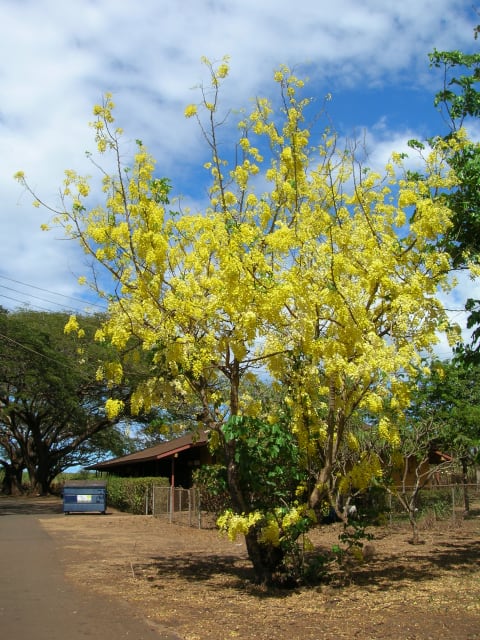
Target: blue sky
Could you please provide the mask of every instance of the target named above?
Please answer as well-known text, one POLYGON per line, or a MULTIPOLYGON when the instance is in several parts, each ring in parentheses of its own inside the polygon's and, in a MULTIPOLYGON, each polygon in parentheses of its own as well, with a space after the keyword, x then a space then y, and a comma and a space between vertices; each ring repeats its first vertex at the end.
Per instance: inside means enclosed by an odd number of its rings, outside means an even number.
MULTIPOLYGON (((84 151, 95 149, 89 123, 92 109, 106 91, 113 91, 118 124, 125 129, 126 139, 141 139, 157 159, 160 174, 169 176, 194 203, 199 198, 195 171, 203 162, 201 138, 190 120, 184 120, 184 106, 196 100, 192 88, 206 78, 199 58, 219 59, 229 54, 232 72, 224 87, 224 104, 235 107, 247 106, 251 97, 271 91, 273 70, 284 62, 309 77, 308 93, 321 99, 330 92, 329 113, 341 135, 364 135, 373 158, 381 164, 393 150, 405 151, 407 140, 442 132, 442 121, 433 107, 433 96, 441 81, 439 73, 429 69, 428 55, 433 49, 475 51, 473 28, 480 20, 469 0, 296 0, 140 0, 0 0, 0 39, 4 51, 0 65, 0 166, 2 258, 0 262, 0 304, 8 308, 28 304, 34 309, 83 309, 86 291, 77 285, 77 277, 84 272, 83 257, 78 247, 62 239, 59 232, 41 232, 40 225, 48 220, 47 212, 31 207, 31 199, 12 178, 16 171, 23 170, 32 186, 54 204, 66 168, 91 173, 84 151)), ((467 295, 480 294, 478 285, 464 278, 447 305, 458 309, 467 295)), ((455 312, 454 318, 463 323, 464 315, 455 312)))

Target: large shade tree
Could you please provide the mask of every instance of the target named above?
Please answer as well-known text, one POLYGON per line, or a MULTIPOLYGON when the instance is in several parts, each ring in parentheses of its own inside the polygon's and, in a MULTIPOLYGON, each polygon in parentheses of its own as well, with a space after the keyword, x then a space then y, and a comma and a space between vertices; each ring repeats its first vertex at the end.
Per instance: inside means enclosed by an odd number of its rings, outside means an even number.
POLYGON ((93 335, 100 323, 99 317, 83 317, 85 335, 84 346, 81 353, 78 341, 63 331, 68 319, 68 314, 21 310, 0 313, 0 462, 4 471, 4 490, 9 493, 21 491, 23 470, 28 472, 31 490, 46 494, 55 476, 69 467, 88 463, 100 450, 122 453, 126 442, 121 430, 114 427, 117 420, 108 419, 103 406, 112 393, 118 394, 120 390, 109 390, 103 381, 96 380, 96 370, 105 355, 105 348, 94 342, 93 335))
MULTIPOLYGON (((95 108, 94 128, 100 154, 113 154, 120 170, 103 176, 104 203, 89 207, 90 181, 70 170, 66 174, 62 204, 54 218, 115 281, 114 292, 109 298, 109 316, 96 337, 122 349, 133 335, 151 355, 150 376, 137 387, 131 405, 138 410, 168 404, 168 396, 194 394, 201 407, 198 418, 225 455, 232 514, 222 521, 226 530, 243 533, 258 580, 270 582, 284 562, 282 544, 292 527, 327 501, 338 454, 347 441, 355 448, 355 437, 350 438, 350 419, 359 408, 381 417, 386 409, 399 415, 408 403, 410 374, 421 365, 418 353, 434 345, 438 330, 447 328, 447 317, 436 295, 439 287, 448 287, 449 256, 435 248, 439 234, 449 227, 449 211, 439 193, 453 184, 443 158, 457 142, 439 143, 425 161, 425 176, 421 179, 402 170, 402 158, 397 154, 380 174, 364 165, 362 150, 352 145, 342 146, 334 131, 319 129, 311 100, 301 96, 304 83, 283 67, 274 74, 278 93, 274 101, 259 97, 238 120, 238 135, 229 127, 220 100, 220 88, 229 71, 226 60, 215 66, 206 61, 212 81, 200 89, 198 104, 189 105, 184 113, 198 122, 209 152, 205 166, 210 181, 208 205, 198 212, 182 210, 173 203, 168 181, 156 175, 154 160, 140 141, 131 167, 122 167, 121 130, 115 128, 111 96, 95 108), (241 439, 246 418, 255 419, 259 408, 254 396, 242 393, 242 380, 267 375, 281 388, 283 409, 310 477, 297 491, 297 503, 272 504, 261 510, 251 503, 242 483, 241 439)), ((393 421, 379 421, 380 437, 394 442, 399 438, 393 421)), ((361 474, 378 473, 377 460, 358 460, 361 474)), ((280 418, 273 410, 266 420, 273 425, 280 418)), ((113 378, 120 380, 123 372, 116 367, 113 378)), ((23 173, 17 176, 28 189, 23 173)))

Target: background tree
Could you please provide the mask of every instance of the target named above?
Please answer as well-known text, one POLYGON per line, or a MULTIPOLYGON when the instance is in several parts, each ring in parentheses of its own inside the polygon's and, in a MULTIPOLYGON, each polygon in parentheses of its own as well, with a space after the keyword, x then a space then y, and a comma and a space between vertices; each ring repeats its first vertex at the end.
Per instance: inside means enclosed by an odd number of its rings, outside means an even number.
POLYGON ((418 526, 419 504, 420 493, 436 475, 447 469, 451 469, 453 465, 451 457, 441 455, 435 451, 435 439, 442 425, 435 418, 424 416, 417 416, 413 419, 406 421, 401 428, 401 444, 398 450, 390 452, 392 457, 385 456, 383 463, 387 490, 399 503, 408 516, 412 532, 412 544, 420 543, 418 526))
POLYGON ((53 480, 59 473, 72 466, 87 464, 100 449, 120 454, 125 451, 125 439, 112 420, 106 416, 104 406, 108 398, 119 390, 108 390, 104 383, 96 380, 96 371, 101 358, 105 359, 105 347, 94 342, 93 335, 100 323, 99 317, 82 317, 85 335, 84 346, 81 353, 78 341, 72 336, 65 336, 64 329, 69 317, 65 314, 23 310, 0 314, 0 461, 5 470, 4 490, 10 493, 21 490, 22 470, 28 471, 31 491, 47 493, 53 480), (91 440, 96 437, 95 454, 91 440))
MULTIPOLYGON (((440 143, 426 160, 425 176, 420 180, 401 171, 401 157, 396 155, 382 176, 362 165, 362 151, 354 147, 339 148, 335 133, 305 125, 311 106, 310 99, 298 97, 304 84, 285 67, 274 73, 279 92, 279 107, 260 97, 238 123, 239 136, 232 145, 220 137, 226 129, 218 91, 229 70, 225 61, 215 67, 207 61, 212 83, 200 89, 200 103, 186 108, 187 117, 196 117, 210 154, 205 166, 210 175, 209 206, 202 212, 171 210, 169 181, 156 177, 154 161, 140 141, 131 167, 123 170, 119 129, 114 129, 111 97, 95 108, 94 126, 99 153, 113 152, 119 171, 114 175, 104 174, 105 205, 88 208, 89 181, 70 170, 66 175, 62 206, 54 217, 112 277, 116 293, 99 292, 109 300, 109 316, 96 337, 122 349, 133 338, 152 354, 149 377, 138 385, 131 401, 134 411, 168 405, 170 396, 195 395, 201 408, 198 419, 223 448, 235 526, 245 534, 248 552, 259 580, 268 583, 282 564, 281 533, 273 504, 267 512, 252 503, 250 492, 245 491, 241 469, 248 466, 249 448, 242 445, 244 418, 258 418, 258 402, 241 388, 245 379, 268 375, 279 387, 289 411, 289 427, 305 459, 317 458, 316 470, 298 503, 289 505, 283 520, 294 526, 308 508, 318 509, 327 498, 337 456, 349 433, 351 418, 359 408, 381 416, 387 408, 400 414, 408 404, 409 377, 420 364, 419 352, 435 343, 437 331, 447 326, 447 317, 436 295, 439 287, 448 287, 448 255, 434 250, 439 236, 449 225, 449 210, 437 196, 454 182, 445 170, 444 153, 448 145, 440 143)), ((399 438, 393 422, 381 421, 380 437, 393 442, 399 438)), ((121 367, 105 372, 108 380, 121 380, 121 367)), ((271 413, 269 424, 277 424, 279 416, 271 413)), ((373 471, 365 464, 361 471, 367 475, 373 471)), ((28 188, 22 173, 17 178, 28 188)))
MULTIPOLYGON (((480 144, 476 141, 468 141, 452 154, 449 161, 451 166, 458 176, 459 184, 446 196, 448 204, 452 211, 452 225, 442 240, 452 256, 454 268, 473 268, 473 274, 478 274, 480 259, 480 199, 479 195, 480 173, 480 144)), ((442 71, 443 85, 440 91, 435 95, 434 104, 440 111, 448 130, 443 139, 448 139, 470 123, 477 123, 480 115, 480 53, 464 53, 460 51, 442 51, 434 50, 429 56, 431 66, 442 71)), ((469 313, 467 327, 473 330, 471 344, 460 347, 459 352, 467 359, 480 360, 480 301, 470 297, 466 303, 466 309, 469 313)), ((480 29, 477 25, 474 31, 475 43, 480 29)))
POLYGON ((464 500, 465 512, 469 511, 468 485, 469 481, 469 474, 478 462, 478 453, 480 445, 480 392, 479 365, 456 358, 451 361, 434 361, 431 365, 431 375, 421 377, 414 395, 410 412, 410 424, 417 420, 430 423, 433 427, 430 431, 430 444, 450 454, 456 464, 457 470, 461 472, 464 489, 464 500))

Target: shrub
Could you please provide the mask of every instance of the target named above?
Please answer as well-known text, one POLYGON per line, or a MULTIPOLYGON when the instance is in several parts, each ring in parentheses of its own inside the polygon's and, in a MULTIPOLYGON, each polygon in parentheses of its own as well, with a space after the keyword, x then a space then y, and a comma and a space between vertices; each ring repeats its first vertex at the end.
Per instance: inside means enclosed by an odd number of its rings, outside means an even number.
POLYGON ((445 489, 431 488, 419 492, 418 508, 420 513, 422 516, 428 513, 434 513, 436 519, 444 519, 449 517, 452 512, 452 493, 450 488, 445 489))
POLYGON ((111 476, 107 478, 107 499, 108 505, 122 511, 134 514, 145 514, 147 506, 149 512, 151 510, 151 506, 150 502, 152 493, 152 485, 169 486, 169 480, 166 478, 155 477, 133 478, 127 478, 111 476), (145 503, 148 499, 148 504, 145 503))

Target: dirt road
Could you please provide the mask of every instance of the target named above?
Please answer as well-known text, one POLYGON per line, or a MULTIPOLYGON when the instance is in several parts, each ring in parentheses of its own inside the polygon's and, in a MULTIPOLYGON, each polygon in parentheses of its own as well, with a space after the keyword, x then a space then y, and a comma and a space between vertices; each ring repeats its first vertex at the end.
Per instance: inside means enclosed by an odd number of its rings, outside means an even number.
POLYGON ((116 640, 127 638, 131 640, 178 640, 178 636, 160 628, 154 623, 142 618, 132 609, 118 601, 114 601, 71 584, 65 579, 60 558, 53 540, 41 527, 38 521, 39 517, 63 518, 58 500, 38 500, 0 498, 0 627, 2 637, 23 640, 83 640, 87 639, 116 640))

